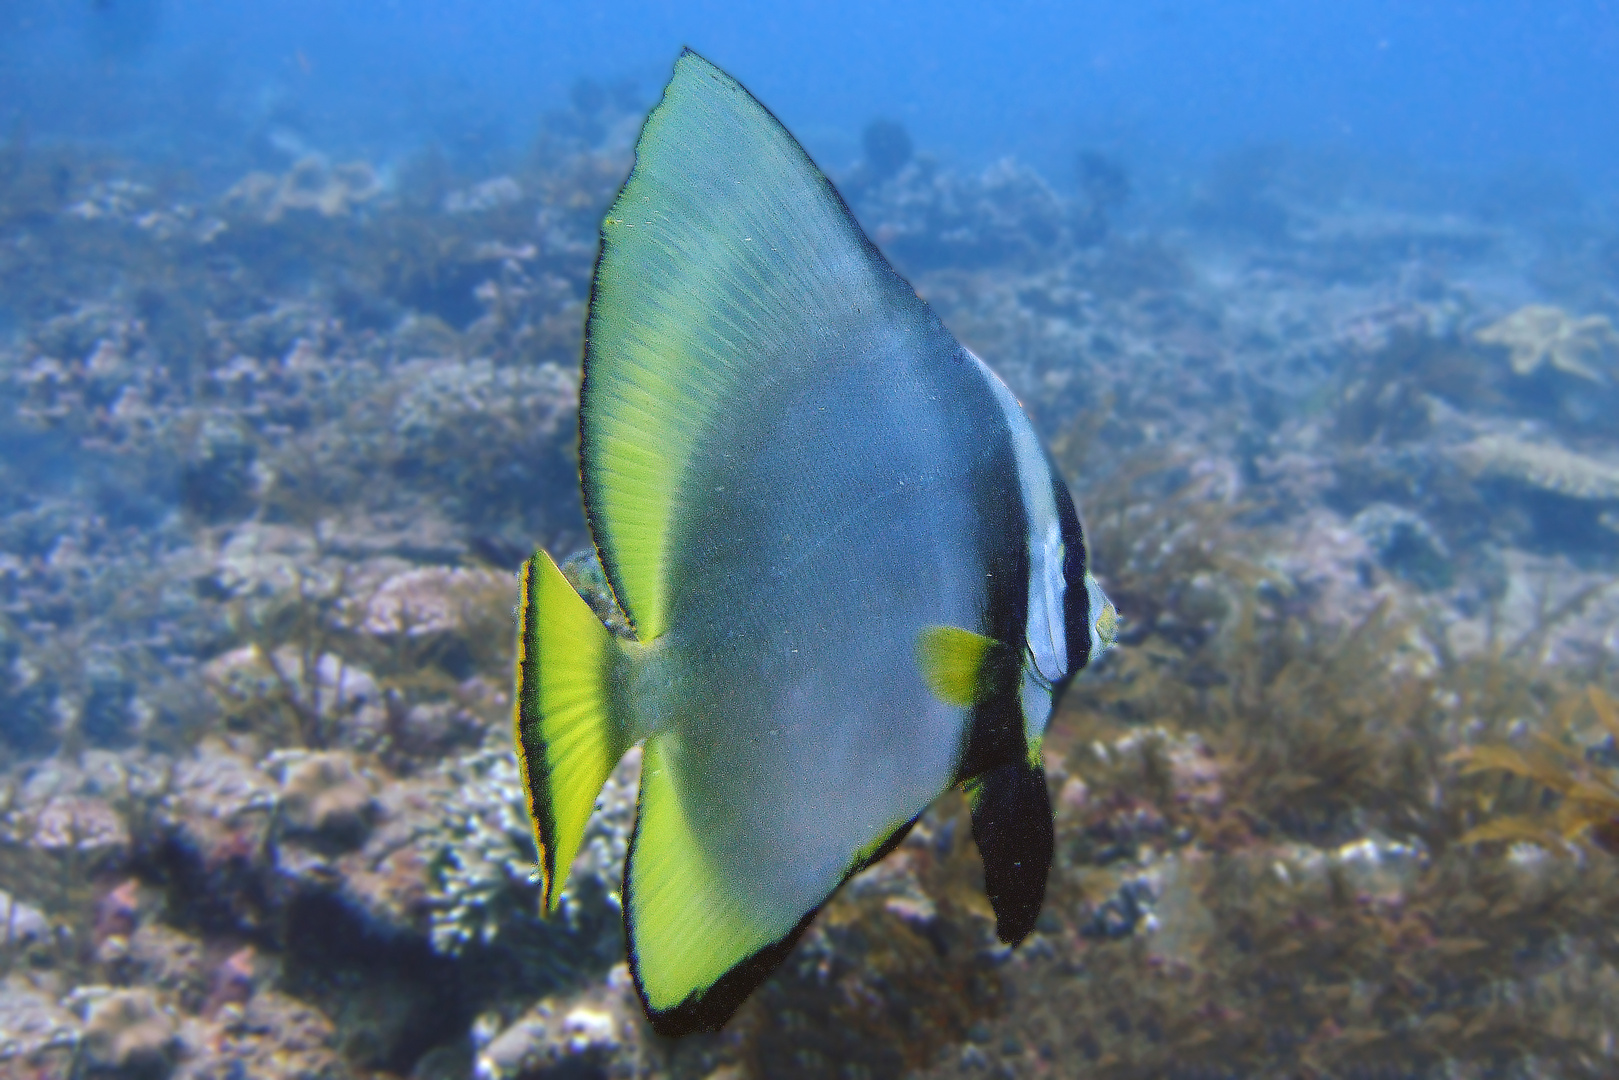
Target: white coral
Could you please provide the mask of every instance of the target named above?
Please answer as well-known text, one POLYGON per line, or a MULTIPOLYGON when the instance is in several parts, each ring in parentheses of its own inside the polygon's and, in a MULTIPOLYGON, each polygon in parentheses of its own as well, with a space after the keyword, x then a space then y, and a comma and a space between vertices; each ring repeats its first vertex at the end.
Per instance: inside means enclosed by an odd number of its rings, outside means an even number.
POLYGON ((1513 371, 1520 376, 1530 375, 1548 362, 1555 369, 1592 381, 1604 381, 1602 373, 1587 364, 1586 359, 1599 357, 1610 347, 1619 347, 1619 334, 1606 316, 1597 315, 1578 318, 1555 306, 1530 304, 1475 333, 1480 343, 1504 346, 1510 350, 1510 361, 1513 371))

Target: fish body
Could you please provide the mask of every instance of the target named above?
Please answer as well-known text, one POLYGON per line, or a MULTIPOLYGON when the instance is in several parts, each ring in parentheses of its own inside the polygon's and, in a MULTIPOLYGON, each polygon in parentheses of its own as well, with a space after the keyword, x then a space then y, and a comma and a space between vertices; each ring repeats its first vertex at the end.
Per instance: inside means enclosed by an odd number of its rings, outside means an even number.
POLYGON ((718 1027, 785 954, 821 905, 844 880, 888 851, 939 793, 965 785, 1002 939, 1020 941, 1037 917, 1052 849, 1052 819, 1037 748, 1058 692, 1112 638, 1113 612, 1088 572, 1073 502, 1012 393, 940 321, 864 236, 835 191, 783 127, 736 82, 688 50, 638 141, 636 165, 604 223, 589 315, 581 407, 581 472, 588 520, 610 585, 635 638, 611 636, 542 551, 525 566, 516 701, 517 740, 551 908, 602 782, 628 746, 645 742, 642 785, 623 898, 633 974, 655 1028, 670 1035, 718 1027))

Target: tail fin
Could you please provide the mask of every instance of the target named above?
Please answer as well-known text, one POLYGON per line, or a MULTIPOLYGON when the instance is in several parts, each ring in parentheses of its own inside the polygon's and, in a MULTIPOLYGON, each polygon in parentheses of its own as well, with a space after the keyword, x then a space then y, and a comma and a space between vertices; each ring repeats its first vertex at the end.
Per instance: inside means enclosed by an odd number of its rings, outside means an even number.
POLYGON ((554 911, 599 791, 628 746, 627 726, 613 712, 609 682, 621 647, 545 551, 537 551, 523 568, 514 710, 517 746, 543 877, 543 911, 554 911))

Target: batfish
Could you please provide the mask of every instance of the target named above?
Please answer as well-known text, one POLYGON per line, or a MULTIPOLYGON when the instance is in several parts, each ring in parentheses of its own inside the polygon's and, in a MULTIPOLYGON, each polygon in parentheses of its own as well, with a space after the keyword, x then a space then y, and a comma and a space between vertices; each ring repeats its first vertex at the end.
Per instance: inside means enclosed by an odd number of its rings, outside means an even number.
POLYGON ((523 568, 515 702, 516 736, 548 910, 553 911, 603 782, 631 745, 645 744, 637 815, 621 896, 631 971, 654 1029, 669 1036, 719 1028, 779 962, 839 885, 892 850, 932 801, 955 784, 966 789, 1000 939, 1016 944, 1034 928, 1053 851, 1053 818, 1038 748, 1059 693, 1115 637, 1116 613, 1090 574, 1074 501, 1013 393, 979 358, 962 346, 863 233, 833 186, 779 121, 732 78, 688 49, 638 137, 634 167, 603 224, 588 313, 579 420, 581 477, 587 520, 608 584, 631 634, 612 634, 542 550, 523 568))

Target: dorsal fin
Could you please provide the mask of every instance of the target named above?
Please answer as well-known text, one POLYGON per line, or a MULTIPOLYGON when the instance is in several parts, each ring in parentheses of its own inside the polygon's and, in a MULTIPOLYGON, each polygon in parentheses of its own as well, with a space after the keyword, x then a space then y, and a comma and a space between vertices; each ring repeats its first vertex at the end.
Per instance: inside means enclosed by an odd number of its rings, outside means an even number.
POLYGON ((921 303, 908 289, 895 289, 893 272, 866 239, 829 182, 777 120, 738 83, 689 50, 682 54, 660 104, 649 114, 636 147, 636 165, 604 222, 588 320, 581 405, 581 468, 588 519, 610 583, 641 641, 653 640, 667 628, 669 530, 690 462, 710 419, 768 380, 780 365, 816 354, 813 344, 835 338, 897 297, 921 303))

